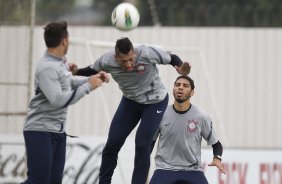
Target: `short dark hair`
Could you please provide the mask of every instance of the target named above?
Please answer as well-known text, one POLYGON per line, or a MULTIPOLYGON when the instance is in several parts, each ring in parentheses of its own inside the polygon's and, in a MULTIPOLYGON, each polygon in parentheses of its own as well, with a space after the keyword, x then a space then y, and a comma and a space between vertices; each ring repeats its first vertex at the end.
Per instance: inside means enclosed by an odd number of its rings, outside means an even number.
POLYGON ((130 40, 126 37, 121 37, 123 38, 120 38, 116 41, 115 50, 116 55, 123 54, 128 54, 132 49, 133 51, 133 45, 130 40))
POLYGON ((64 38, 68 37, 67 24, 67 22, 65 21, 55 21, 47 24, 44 28, 44 37, 46 46, 49 48, 57 47, 64 38))
POLYGON ((178 76, 174 83, 174 86, 177 81, 178 80, 182 78, 187 80, 190 84, 192 90, 194 90, 195 87, 193 79, 186 75, 180 75, 182 76, 178 76))

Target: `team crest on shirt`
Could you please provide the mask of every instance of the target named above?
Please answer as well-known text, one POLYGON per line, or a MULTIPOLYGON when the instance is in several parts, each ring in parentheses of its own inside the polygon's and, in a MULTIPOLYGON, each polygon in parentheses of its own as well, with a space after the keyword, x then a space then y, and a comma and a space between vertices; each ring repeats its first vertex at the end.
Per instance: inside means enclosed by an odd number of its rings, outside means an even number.
POLYGON ((187 131, 189 131, 191 133, 197 132, 198 128, 197 124, 198 126, 198 121, 194 120, 189 120, 188 123, 187 127, 187 131))
POLYGON ((141 74, 144 73, 145 69, 145 64, 138 64, 135 66, 135 70, 138 71, 136 72, 141 74))

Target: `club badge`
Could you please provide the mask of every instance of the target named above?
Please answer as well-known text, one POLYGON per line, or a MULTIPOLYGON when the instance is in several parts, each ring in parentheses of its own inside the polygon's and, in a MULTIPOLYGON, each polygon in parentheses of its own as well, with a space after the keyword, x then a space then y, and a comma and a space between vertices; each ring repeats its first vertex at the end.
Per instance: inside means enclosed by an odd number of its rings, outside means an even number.
POLYGON ((187 131, 189 131, 191 133, 197 132, 198 128, 198 121, 193 120, 189 120, 188 123, 187 127, 187 131))
POLYGON ((138 64, 135 66, 135 70, 139 73, 141 74, 144 73, 145 69, 145 65, 143 64, 138 64))

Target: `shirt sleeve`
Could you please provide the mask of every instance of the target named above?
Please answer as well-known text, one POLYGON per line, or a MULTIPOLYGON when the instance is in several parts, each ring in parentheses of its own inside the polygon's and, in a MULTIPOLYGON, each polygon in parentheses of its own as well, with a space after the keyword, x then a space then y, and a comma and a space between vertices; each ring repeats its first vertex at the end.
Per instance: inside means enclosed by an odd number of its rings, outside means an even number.
POLYGON ((76 89, 80 86, 87 82, 88 82, 89 77, 82 77, 76 76, 72 76, 71 82, 72 88, 72 89, 76 89))
POLYGON ((148 47, 148 54, 149 54, 148 56, 150 61, 156 64, 170 64, 171 60, 171 56, 169 51, 166 51, 160 48, 154 47, 148 47))
POLYGON ((64 107, 70 104, 74 104, 76 102, 85 95, 89 93, 92 89, 89 83, 87 82, 80 86, 76 89, 75 90, 63 91, 59 80, 58 74, 55 69, 51 68, 47 68, 39 73, 39 87, 40 89, 53 107, 60 108, 64 107))
POLYGON ((90 66, 92 69, 98 72, 100 71, 104 71, 110 73, 110 68, 111 66, 116 64, 117 65, 115 62, 114 54, 115 56, 114 50, 111 50, 109 51, 104 54, 99 58, 96 60, 94 64, 90 66))
POLYGON ((206 140, 208 145, 212 145, 216 143, 218 140, 214 131, 212 121, 209 116, 207 116, 203 119, 202 124, 202 135, 205 140, 206 140))

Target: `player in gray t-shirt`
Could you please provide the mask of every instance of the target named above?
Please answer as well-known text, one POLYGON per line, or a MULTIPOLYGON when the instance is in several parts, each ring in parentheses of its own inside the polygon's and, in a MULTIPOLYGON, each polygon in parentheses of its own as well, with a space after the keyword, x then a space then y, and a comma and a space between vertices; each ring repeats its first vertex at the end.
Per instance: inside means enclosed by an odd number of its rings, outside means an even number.
POLYGON ((135 156, 134 169, 132 179, 132 184, 145 184, 150 166, 150 150, 153 137, 158 127, 168 103, 168 98, 167 91, 160 78, 157 64, 169 64, 176 68, 179 74, 186 75, 190 73, 190 67, 189 63, 181 61, 179 57, 169 52, 159 48, 142 45, 134 47, 128 38, 122 38, 117 40, 115 48, 105 53, 91 66, 77 70, 77 67, 70 66, 76 74, 86 76, 94 74, 99 71, 105 71, 111 74, 113 78, 118 84, 123 94, 121 101, 111 123, 107 142, 102 154, 102 161, 100 169, 99 180, 100 184, 110 184, 112 176, 117 163, 118 154, 127 137, 140 121, 139 126, 137 130, 135 144, 135 156))
POLYGON ((154 138, 154 142, 159 137, 157 152, 155 157, 156 169, 151 179, 150 184, 207 184, 208 182, 203 172, 201 165, 201 143, 203 138, 207 141, 208 145, 212 145, 214 157, 209 166, 215 166, 219 168, 222 173, 225 173, 221 159, 223 149, 221 144, 215 134, 210 117, 204 111, 189 102, 194 93, 194 82, 189 76, 180 76, 176 79, 173 90, 173 93, 175 100, 173 105, 167 107, 159 128, 154 138))

